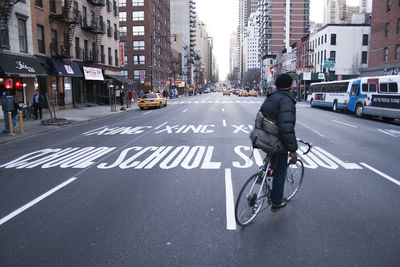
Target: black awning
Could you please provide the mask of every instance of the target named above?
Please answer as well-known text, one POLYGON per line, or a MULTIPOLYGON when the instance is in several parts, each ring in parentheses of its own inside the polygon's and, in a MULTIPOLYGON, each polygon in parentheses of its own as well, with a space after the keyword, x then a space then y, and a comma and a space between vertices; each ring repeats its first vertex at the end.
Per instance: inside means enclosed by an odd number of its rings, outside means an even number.
POLYGON ((75 62, 69 61, 65 61, 57 59, 52 58, 48 58, 48 62, 50 67, 49 71, 49 75, 61 76, 78 77, 84 77, 77 63, 75 62))
POLYGON ((13 55, 2 53, 0 53, 0 73, 6 75, 14 75, 22 77, 48 76, 45 69, 39 62, 36 58, 32 57, 17 55, 13 55))
POLYGON ((122 76, 116 75, 105 74, 105 76, 115 80, 123 84, 128 85, 133 85, 134 83, 134 81, 129 79, 122 76))

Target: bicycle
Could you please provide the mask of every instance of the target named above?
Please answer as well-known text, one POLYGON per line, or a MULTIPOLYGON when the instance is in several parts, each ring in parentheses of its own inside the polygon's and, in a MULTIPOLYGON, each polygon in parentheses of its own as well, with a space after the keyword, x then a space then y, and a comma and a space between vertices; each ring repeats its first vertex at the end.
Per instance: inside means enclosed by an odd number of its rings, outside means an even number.
POLYGON ((24 118, 29 119, 33 119, 34 117, 34 109, 32 104, 30 103, 27 104, 29 105, 22 104, 22 106, 20 105, 22 108, 22 113, 24 118))
MULTIPOLYGON (((241 189, 235 204, 235 219, 237 224, 243 227, 251 223, 259 213, 267 208, 272 204, 271 197, 272 183, 273 179, 272 174, 273 172, 271 163, 271 159, 267 155, 264 160, 263 163, 258 172, 251 176, 245 183, 241 189), (263 209, 264 203, 266 205, 263 209)), ((304 176, 304 163, 298 158, 295 164, 288 164, 287 176, 285 181, 284 190, 284 197, 287 198, 287 201, 291 200, 298 191, 304 176)), ((302 154, 309 153, 313 145, 297 138, 297 141, 308 146, 308 150, 302 154)))

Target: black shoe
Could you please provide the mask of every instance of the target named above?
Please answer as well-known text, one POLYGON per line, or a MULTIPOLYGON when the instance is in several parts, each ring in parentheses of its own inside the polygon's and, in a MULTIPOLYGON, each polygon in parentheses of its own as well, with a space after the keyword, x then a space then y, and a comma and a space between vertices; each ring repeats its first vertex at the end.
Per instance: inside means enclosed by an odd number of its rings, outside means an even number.
POLYGON ((283 198, 280 206, 273 206, 272 204, 271 209, 272 212, 276 212, 280 210, 281 208, 285 207, 288 201, 286 198, 283 198))

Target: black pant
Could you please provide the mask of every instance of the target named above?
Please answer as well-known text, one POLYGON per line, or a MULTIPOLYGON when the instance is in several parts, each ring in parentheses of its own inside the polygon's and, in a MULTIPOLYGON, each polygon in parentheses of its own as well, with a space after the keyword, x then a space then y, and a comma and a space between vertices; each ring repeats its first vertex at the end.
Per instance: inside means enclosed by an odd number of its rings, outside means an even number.
POLYGON ((35 120, 36 119, 38 119, 38 110, 39 112, 40 119, 42 119, 42 107, 41 107, 36 104, 33 105, 34 111, 35 120))

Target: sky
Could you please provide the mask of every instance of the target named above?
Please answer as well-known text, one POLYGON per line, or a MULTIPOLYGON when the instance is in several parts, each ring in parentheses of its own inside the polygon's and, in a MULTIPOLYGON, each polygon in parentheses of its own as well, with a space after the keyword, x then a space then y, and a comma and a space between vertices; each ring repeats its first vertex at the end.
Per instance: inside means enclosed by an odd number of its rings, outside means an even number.
MULTIPOLYGON (((201 21, 206 24, 208 33, 210 37, 213 37, 214 45, 214 53, 219 68, 220 76, 219 74, 220 79, 224 80, 229 71, 229 56, 230 36, 232 32, 237 30, 239 13, 238 8, 239 4, 239 0, 196 0, 196 10, 200 20, 201 21)), ((321 23, 323 19, 323 6, 324 0, 310 0, 310 20, 321 23)), ((348 5, 359 5, 360 0, 347 0, 348 5)))

